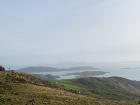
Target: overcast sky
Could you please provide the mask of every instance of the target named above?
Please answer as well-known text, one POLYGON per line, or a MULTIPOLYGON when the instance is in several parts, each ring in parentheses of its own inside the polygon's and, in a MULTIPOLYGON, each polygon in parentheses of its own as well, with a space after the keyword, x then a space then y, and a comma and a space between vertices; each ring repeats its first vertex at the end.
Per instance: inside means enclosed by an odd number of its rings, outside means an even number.
POLYGON ((0 64, 33 64, 52 63, 68 61, 93 62, 113 62, 136 61, 140 61, 140 0, 0 0, 0 60, 0 64))

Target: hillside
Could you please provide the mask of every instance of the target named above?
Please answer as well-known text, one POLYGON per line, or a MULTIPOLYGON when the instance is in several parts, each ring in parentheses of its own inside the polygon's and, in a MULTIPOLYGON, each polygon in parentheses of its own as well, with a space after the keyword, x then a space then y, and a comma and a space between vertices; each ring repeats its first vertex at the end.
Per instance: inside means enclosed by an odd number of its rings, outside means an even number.
POLYGON ((71 93, 63 90, 62 89, 54 88, 51 87, 48 81, 45 82, 30 75, 25 74, 17 73, 13 71, 9 71, 11 72, 1 72, 0 75, 0 105, 136 105, 136 103, 124 102, 113 101, 109 100, 91 97, 85 96, 78 94, 71 93))
POLYGON ((115 77, 103 78, 89 77, 91 78, 84 78, 69 80, 63 80, 57 81, 57 84, 61 85, 62 87, 63 85, 66 90, 76 91, 80 91, 84 94, 93 95, 110 99, 121 100, 139 100, 140 98, 140 82, 136 81, 134 81, 119 77, 115 77))

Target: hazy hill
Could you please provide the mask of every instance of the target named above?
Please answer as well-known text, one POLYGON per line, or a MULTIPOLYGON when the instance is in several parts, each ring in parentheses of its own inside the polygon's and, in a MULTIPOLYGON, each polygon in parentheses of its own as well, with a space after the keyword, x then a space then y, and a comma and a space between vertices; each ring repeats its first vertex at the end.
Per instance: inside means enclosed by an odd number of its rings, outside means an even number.
POLYGON ((96 69, 97 70, 99 68, 95 68, 91 66, 77 66, 73 67, 65 69, 63 70, 95 70, 96 69))
POLYGON ((0 75, 0 105, 136 105, 136 103, 124 102, 113 101, 104 99, 100 99, 98 98, 85 96, 78 94, 71 93, 55 87, 55 88, 50 87, 50 85, 46 82, 40 80, 30 75, 19 73, 17 73, 13 71, 11 73, 11 71, 9 72, 1 72, 0 75))
POLYGON ((37 66, 39 67, 29 67, 23 68, 16 70, 19 72, 31 73, 36 72, 43 72, 54 71, 58 71, 59 69, 51 67, 41 67, 37 66))
POLYGON ((56 71, 60 71, 73 70, 94 70, 98 68, 94 68, 90 66, 75 66, 77 67, 65 68, 61 68, 47 67, 29 67, 18 69, 18 73, 19 72, 31 73, 36 72, 43 72, 56 71))

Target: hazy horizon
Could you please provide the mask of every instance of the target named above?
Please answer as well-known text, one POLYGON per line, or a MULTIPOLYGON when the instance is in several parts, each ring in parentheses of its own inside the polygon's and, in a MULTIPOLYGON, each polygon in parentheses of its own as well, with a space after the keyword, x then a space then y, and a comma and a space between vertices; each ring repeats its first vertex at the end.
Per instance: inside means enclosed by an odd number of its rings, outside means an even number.
POLYGON ((43 1, 35 0, 5 0, 0 2, 0 14, 1 12, 0 21, 1 21, 0 28, 0 49, 1 47, 0 56, 0 64, 22 65, 47 64, 53 64, 61 62, 81 62, 94 63, 99 62, 103 63, 118 62, 135 62, 140 61, 140 29, 139 31, 140 23, 140 13, 139 15, 140 7, 140 0, 58 0, 41 0, 43 1))

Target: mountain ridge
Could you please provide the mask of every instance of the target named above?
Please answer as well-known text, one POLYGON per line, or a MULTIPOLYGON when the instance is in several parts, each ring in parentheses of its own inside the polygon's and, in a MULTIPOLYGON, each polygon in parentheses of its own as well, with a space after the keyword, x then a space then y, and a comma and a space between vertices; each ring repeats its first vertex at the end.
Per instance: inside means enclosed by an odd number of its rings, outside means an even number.
POLYGON ((97 70, 99 68, 95 68, 91 66, 78 66, 67 68, 61 68, 49 67, 45 66, 47 67, 43 66, 30 66, 32 67, 27 67, 16 70, 19 72, 31 73, 36 72, 48 72, 52 71, 50 72, 57 71, 62 71, 75 70, 95 70, 96 69, 97 70))

